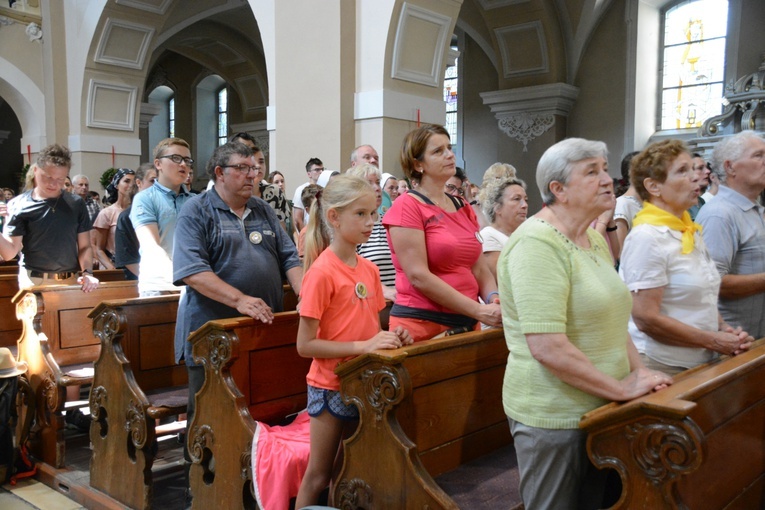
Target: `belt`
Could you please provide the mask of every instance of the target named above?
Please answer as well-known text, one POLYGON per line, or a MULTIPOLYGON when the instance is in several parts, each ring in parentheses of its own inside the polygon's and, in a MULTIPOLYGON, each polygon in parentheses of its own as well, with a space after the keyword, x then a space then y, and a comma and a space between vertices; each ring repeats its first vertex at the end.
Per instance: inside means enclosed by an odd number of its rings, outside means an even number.
POLYGON ((29 270, 29 276, 33 278, 47 278, 57 280, 65 280, 70 278, 76 275, 76 272, 44 272, 33 270, 29 270))

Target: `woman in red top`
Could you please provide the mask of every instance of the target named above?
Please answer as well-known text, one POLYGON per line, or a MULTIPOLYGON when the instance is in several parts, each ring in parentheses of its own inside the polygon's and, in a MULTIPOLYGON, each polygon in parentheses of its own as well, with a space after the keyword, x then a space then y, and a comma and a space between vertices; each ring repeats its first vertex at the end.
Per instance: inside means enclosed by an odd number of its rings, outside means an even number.
POLYGON ((407 134, 404 140, 400 157, 402 167, 407 178, 418 183, 417 188, 399 197, 385 215, 383 222, 388 230, 388 238, 396 271, 397 298, 391 312, 390 327, 404 326, 415 340, 428 339, 448 331, 466 331, 475 329, 479 321, 491 326, 501 326, 501 316, 496 281, 482 255, 482 241, 474 211, 461 199, 444 193, 444 185, 455 173, 455 160, 448 133, 441 125, 425 125, 407 134))

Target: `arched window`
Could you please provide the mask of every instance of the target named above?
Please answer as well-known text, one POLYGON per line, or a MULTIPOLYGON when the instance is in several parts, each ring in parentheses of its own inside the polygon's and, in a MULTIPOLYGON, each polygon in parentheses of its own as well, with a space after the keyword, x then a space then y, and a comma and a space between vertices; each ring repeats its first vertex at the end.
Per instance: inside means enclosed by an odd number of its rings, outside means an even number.
POLYGON ((444 100, 446 104, 446 113, 445 128, 449 133, 452 145, 457 147, 458 143, 457 117, 458 101, 458 66, 456 61, 455 64, 447 67, 445 72, 444 85, 444 100))
POLYGON ((227 89, 225 85, 217 92, 217 130, 218 146, 222 145, 227 142, 228 132, 228 112, 227 89))
POLYGON ((175 98, 171 97, 168 101, 168 119, 169 133, 169 137, 174 138, 175 136, 175 98))
POLYGON ((704 120, 721 112, 721 101, 723 97, 728 9, 728 0, 684 0, 673 4, 663 11, 663 32, 661 62, 661 79, 660 130, 699 128, 704 120))

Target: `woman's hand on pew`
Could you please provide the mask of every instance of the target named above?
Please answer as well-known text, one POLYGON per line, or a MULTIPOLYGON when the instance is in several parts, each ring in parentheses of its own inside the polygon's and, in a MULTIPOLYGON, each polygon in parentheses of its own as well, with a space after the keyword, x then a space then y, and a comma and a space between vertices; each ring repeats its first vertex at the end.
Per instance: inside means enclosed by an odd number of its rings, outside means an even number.
POLYGON ((619 400, 624 401, 630 400, 641 396, 652 391, 658 391, 667 387, 673 383, 673 379, 668 375, 661 372, 642 367, 634 370, 626 377, 620 381, 622 396, 619 400))
POLYGON ((733 334, 738 338, 738 346, 731 352, 724 354, 729 354, 733 356, 740 354, 749 350, 751 347, 755 339, 745 331, 744 332, 741 326, 734 328, 724 322, 720 330, 720 331, 733 334))
POLYGON ((478 313, 473 318, 477 319, 480 322, 489 326, 496 327, 502 327, 501 306, 497 303, 493 302, 489 304, 481 304, 475 303, 478 307, 478 313))
POLYGON ((238 312, 267 324, 272 324, 274 316, 272 310, 262 299, 242 294, 242 295, 237 302, 236 308, 238 312))

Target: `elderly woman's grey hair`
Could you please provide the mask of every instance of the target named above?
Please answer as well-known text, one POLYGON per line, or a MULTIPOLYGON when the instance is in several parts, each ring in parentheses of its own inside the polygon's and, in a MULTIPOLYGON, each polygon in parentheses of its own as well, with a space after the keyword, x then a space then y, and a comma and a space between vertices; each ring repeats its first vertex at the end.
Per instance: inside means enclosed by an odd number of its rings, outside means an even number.
POLYGON ((763 140, 763 138, 755 132, 750 130, 746 130, 724 139, 716 144, 711 157, 711 162, 712 170, 717 176, 721 184, 726 183, 727 175, 724 166, 725 161, 735 161, 743 157, 747 145, 750 140, 755 139, 763 140))
POLYGON ((501 179, 515 178, 517 174, 516 168, 512 165, 507 163, 496 162, 489 167, 484 173, 482 180, 482 187, 494 180, 501 179))
POLYGON ((479 196, 479 200, 482 210, 490 223, 494 223, 496 216, 496 205, 502 206, 504 192, 509 186, 516 185, 521 186, 525 191, 527 188, 525 182, 519 179, 512 178, 506 179, 495 179, 487 183, 481 190, 479 196))
POLYGON ((555 181, 565 185, 568 181, 573 165, 578 162, 590 158, 601 157, 607 160, 608 152, 606 144, 600 141, 593 141, 580 138, 569 138, 556 143, 545 151, 538 163, 536 174, 536 181, 544 204, 550 207, 555 201, 555 197, 550 191, 550 184, 555 181))
POLYGON ((354 176, 359 177, 366 180, 370 175, 374 175, 380 178, 382 174, 379 168, 372 165, 368 163, 358 165, 348 168, 345 172, 345 174, 354 176))

